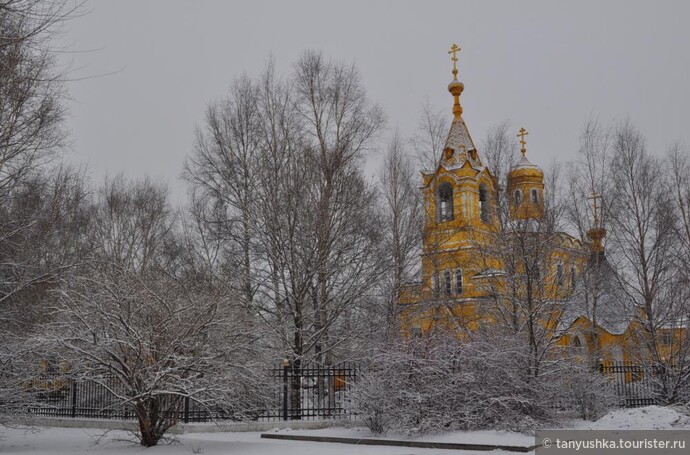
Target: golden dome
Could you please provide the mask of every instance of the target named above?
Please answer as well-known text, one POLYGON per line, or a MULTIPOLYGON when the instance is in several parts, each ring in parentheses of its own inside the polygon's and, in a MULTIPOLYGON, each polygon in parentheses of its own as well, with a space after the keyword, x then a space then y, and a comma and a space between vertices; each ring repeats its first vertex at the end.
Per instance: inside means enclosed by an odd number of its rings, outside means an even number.
POLYGON ((519 162, 512 168, 509 175, 510 179, 515 181, 522 180, 543 181, 544 173, 542 169, 536 165, 532 164, 526 157, 523 148, 523 155, 519 162))
POLYGON ((521 138, 521 150, 522 156, 520 160, 511 170, 509 174, 509 179, 514 182, 524 181, 539 182, 539 183, 543 182, 544 173, 542 169, 530 162, 526 157, 526 145, 525 136, 529 134, 524 128, 521 128, 517 136, 521 138))

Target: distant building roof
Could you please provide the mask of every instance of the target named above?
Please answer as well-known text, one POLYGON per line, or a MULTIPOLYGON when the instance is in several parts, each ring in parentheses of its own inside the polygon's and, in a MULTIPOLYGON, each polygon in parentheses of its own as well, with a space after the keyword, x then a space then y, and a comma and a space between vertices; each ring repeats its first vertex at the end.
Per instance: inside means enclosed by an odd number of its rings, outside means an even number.
POLYGON ((576 284, 571 296, 566 302, 560 325, 561 330, 566 331, 579 317, 584 317, 593 322, 596 318, 596 324, 603 329, 612 334, 617 335, 624 333, 638 314, 636 307, 626 292, 618 275, 603 253, 597 254, 595 253, 590 260, 588 265, 576 284))

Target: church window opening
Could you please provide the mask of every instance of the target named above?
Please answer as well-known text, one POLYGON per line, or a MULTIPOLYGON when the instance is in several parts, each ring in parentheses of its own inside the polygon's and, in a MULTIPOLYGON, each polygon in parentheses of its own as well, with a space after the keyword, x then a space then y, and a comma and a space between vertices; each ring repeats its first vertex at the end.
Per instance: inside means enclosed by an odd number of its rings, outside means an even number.
POLYGON ((422 335, 422 331, 421 322, 418 321, 414 321, 411 328, 411 333, 412 337, 421 337, 422 335))
POLYGON ((579 336, 575 336, 572 342, 572 346, 576 348, 580 348, 582 347, 582 343, 580 338, 579 336))
POLYGON ((520 205, 522 201, 522 192, 521 194, 520 190, 516 190, 514 195, 515 205, 520 205))
POLYGON ((542 278, 541 273, 541 269, 538 263, 533 266, 532 273, 532 280, 533 284, 537 287, 541 287, 541 280, 542 278))
POLYGON ((437 273, 432 274, 432 288, 434 296, 434 297, 438 297, 440 292, 440 287, 439 278, 437 273))
POLYGON ((560 264, 557 264, 556 279, 556 283, 558 286, 562 286, 565 284, 565 280, 564 269, 563 264, 558 263, 560 264))
POLYGON ((575 285, 576 279, 576 267, 573 265, 571 265, 570 272, 570 286, 572 289, 575 285))
POLYGON ((673 344, 673 333, 669 331, 665 331, 661 333, 662 337, 662 344, 669 346, 673 344))
POLYGON ((450 296, 452 292, 452 280, 451 271, 449 270, 445 270, 443 275, 444 281, 443 286, 444 284, 444 293, 446 296, 450 296))
POLYGON ((446 182, 441 184, 438 190, 438 215, 439 221, 446 221, 453 220, 453 189, 451 183, 446 182))
POLYGON ((455 274, 456 285, 455 290, 456 290, 456 294, 462 294, 463 292, 463 276, 462 269, 456 269, 455 274))
POLYGON ((480 212, 480 216, 481 220, 485 222, 489 220, 489 196, 487 187, 483 182, 479 187, 479 196, 480 212))
POLYGON ((537 189, 531 189, 531 202, 534 204, 538 204, 539 200, 538 193, 537 189))

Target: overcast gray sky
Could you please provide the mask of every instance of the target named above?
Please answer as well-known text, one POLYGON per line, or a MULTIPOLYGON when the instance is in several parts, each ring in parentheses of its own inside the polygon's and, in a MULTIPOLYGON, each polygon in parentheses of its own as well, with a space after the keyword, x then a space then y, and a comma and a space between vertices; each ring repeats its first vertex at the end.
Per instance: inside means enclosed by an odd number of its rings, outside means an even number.
POLYGON ((459 79, 466 85, 462 100, 465 121, 477 143, 491 125, 508 118, 516 131, 522 126, 529 130, 528 145, 530 160, 544 166, 554 158, 562 162, 575 157, 579 130, 590 114, 604 120, 629 119, 645 132, 650 150, 660 153, 675 140, 690 145, 690 26, 690 1, 650 1, 322 1, 89 0, 89 13, 70 22, 59 44, 74 52, 61 54, 62 63, 70 65, 72 79, 115 72, 115 74, 69 82, 69 124, 74 145, 69 161, 88 164, 95 179, 120 172, 133 177, 145 174, 167 181, 177 202, 184 196, 184 184, 179 181, 182 165, 192 147, 194 126, 201 123, 208 103, 224 95, 233 79, 243 73, 257 75, 272 54, 280 71, 286 73, 304 49, 318 49, 338 60, 357 63, 370 98, 382 105, 388 116, 390 130, 397 128, 406 136, 414 132, 424 100, 451 113, 452 99, 446 88, 452 77, 447 49, 456 41, 463 49, 459 56, 459 79))

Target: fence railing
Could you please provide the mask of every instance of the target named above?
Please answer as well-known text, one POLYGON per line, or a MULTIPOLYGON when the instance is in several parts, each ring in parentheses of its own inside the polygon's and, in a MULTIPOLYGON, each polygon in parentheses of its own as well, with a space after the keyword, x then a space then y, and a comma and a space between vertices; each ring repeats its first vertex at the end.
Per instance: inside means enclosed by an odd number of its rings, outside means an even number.
POLYGON ((663 365, 643 365, 627 362, 604 362, 599 365, 599 371, 611 380, 616 392, 621 407, 636 407, 659 404, 690 398, 690 372, 663 365))
MULTIPOLYGON (((309 363, 289 362, 271 367, 266 375, 274 391, 272 403, 268 408, 255 414, 254 419, 265 421, 288 420, 309 420, 327 418, 353 418, 351 389, 361 374, 361 366, 356 363, 343 363, 333 366, 325 367, 309 363)), ((35 404, 25 410, 35 415, 74 418, 135 419, 132 407, 122 406, 115 394, 122 396, 126 393, 115 378, 107 378, 99 382, 89 381, 74 381, 58 375, 46 375, 33 381, 27 385, 35 396, 35 404)), ((667 402, 668 391, 664 389, 662 372, 668 375, 669 371, 625 362, 607 362, 599 365, 599 371, 610 380, 622 407, 636 407, 667 402)), ((236 420, 232 413, 220 407, 210 407, 202 405, 187 397, 176 402, 172 412, 175 420, 182 422, 202 422, 214 420, 236 420)), ((690 378, 685 378, 679 387, 681 396, 690 396, 690 378)))
MULTIPOLYGON (((325 367, 312 364, 291 363, 287 365, 276 365, 268 371, 267 378, 275 392, 271 406, 253 416, 257 420, 310 420, 322 418, 348 418, 352 417, 350 390, 361 370, 357 363, 346 363, 325 367)), ((61 375, 44 375, 30 382, 27 386, 35 396, 34 404, 26 410, 32 415, 73 418, 132 419, 136 417, 131 407, 122 405, 116 394, 124 397, 125 393, 117 378, 106 378, 97 382, 88 380, 71 380, 61 375)), ((214 420, 236 420, 232 413, 220 407, 207 407, 185 397, 171 407, 174 419, 180 422, 204 422, 214 420)))
POLYGON ((350 391, 351 387, 357 380, 360 370, 360 364, 348 362, 325 368, 314 364, 303 364, 295 362, 278 365, 271 370, 271 378, 281 384, 276 397, 281 406, 267 412, 261 418, 265 420, 310 420, 318 418, 348 418, 352 416, 351 396, 350 391))

